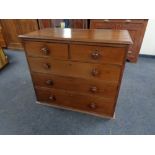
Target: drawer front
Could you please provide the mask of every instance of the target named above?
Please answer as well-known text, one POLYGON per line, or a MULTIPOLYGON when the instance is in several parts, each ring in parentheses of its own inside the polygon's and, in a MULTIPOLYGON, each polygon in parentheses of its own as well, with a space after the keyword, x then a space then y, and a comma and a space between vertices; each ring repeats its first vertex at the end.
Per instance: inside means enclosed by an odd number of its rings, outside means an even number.
POLYGON ((114 100, 96 97, 92 97, 91 95, 83 95, 67 91, 60 90, 56 89, 49 89, 39 88, 35 88, 36 93, 38 101, 39 101, 55 105, 62 107, 71 108, 84 111, 101 115, 113 116, 114 109, 115 103, 114 105, 115 101, 114 100))
POLYGON ((109 23, 107 22, 118 23, 118 22, 121 23, 144 23, 145 21, 145 19, 97 19, 99 20, 96 19, 92 20, 94 19, 90 20, 90 24, 98 22, 102 22, 109 23))
POLYGON ((67 90, 72 91, 84 93, 92 95, 96 95, 101 96, 107 98, 115 98, 117 93, 117 88, 118 84, 116 83, 105 83, 101 81, 97 80, 82 79, 78 78, 66 77, 61 76, 44 74, 38 73, 32 73, 32 75, 33 81, 35 86, 52 88, 59 89, 67 90))
POLYGON ((93 29, 116 29, 116 23, 113 23, 108 21, 102 22, 103 21, 96 22, 96 21, 92 23, 91 22, 90 28, 93 29))
POLYGON ((104 63, 117 64, 122 65, 124 61, 123 61, 126 54, 125 49, 126 48, 121 48, 117 47, 113 48, 114 47, 105 47, 97 46, 79 45, 73 45, 73 43, 70 47, 71 57, 72 60, 74 60, 86 62, 104 63))
POLYGON ((64 60, 68 59, 68 45, 66 44, 53 43, 39 42, 26 42, 25 44, 25 48, 28 56, 35 57, 44 57, 56 59, 60 59, 64 60))
POLYGON ((130 20, 125 20, 128 22, 121 22, 119 21, 113 22, 109 20, 110 21, 106 20, 108 21, 94 21, 92 22, 90 27, 96 29, 120 29, 124 30, 122 29, 133 30, 137 30, 143 28, 143 23, 135 23, 130 20))
POLYGON ((75 77, 88 78, 92 79, 109 81, 118 82, 119 80, 120 75, 121 71, 121 67, 116 65, 107 65, 109 64, 103 65, 99 64, 83 63, 66 61, 62 61, 56 60, 50 61, 49 59, 37 58, 30 58, 29 56, 28 60, 30 65, 31 71, 36 72, 44 73, 53 74, 64 76, 75 77))

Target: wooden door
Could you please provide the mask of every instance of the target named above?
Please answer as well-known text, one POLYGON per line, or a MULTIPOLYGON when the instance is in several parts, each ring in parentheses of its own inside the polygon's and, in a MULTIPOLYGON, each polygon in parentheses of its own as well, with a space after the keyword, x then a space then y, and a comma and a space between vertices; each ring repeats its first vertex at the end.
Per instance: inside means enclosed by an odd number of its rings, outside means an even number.
POLYGON ((6 47, 6 45, 3 33, 1 25, 1 22, 0 25, 0 47, 6 47))
POLYGON ((19 31, 18 32, 19 34, 23 34, 38 30, 38 24, 37 20, 33 19, 21 19, 19 20, 15 20, 15 24, 19 31))
POLYGON ((6 40, 6 44, 7 48, 16 49, 23 49, 23 47, 21 43, 21 41, 18 37, 18 35, 30 32, 37 30, 38 30, 38 25, 37 20, 33 19, 2 19, 1 22, 3 32, 5 40, 6 40))
POLYGON ((15 23, 15 20, 9 19, 4 19, 2 20, 1 21, 2 26, 4 34, 4 35, 6 42, 8 48, 15 48, 15 49, 19 48, 21 49, 22 47, 20 41, 20 40, 17 36, 18 34, 15 23))

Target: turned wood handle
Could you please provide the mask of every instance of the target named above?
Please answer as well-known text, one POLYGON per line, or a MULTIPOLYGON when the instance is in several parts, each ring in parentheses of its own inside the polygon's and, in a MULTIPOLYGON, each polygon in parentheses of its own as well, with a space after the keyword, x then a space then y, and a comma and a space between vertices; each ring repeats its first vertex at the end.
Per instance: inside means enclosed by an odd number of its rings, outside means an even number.
POLYGON ((96 109, 97 107, 95 103, 90 103, 89 106, 91 109, 96 109))
POLYGON ((42 65, 44 66, 43 67, 46 69, 50 69, 51 65, 50 67, 50 64, 46 63, 42 65))
POLYGON ((48 98, 52 101, 55 101, 56 99, 56 97, 52 95, 48 98))
POLYGON ((92 70, 92 75, 95 76, 99 75, 99 70, 95 68, 93 69, 92 70))
POLYGON ((96 93, 98 90, 96 89, 98 88, 94 86, 90 88, 90 90, 92 93, 96 93))
POLYGON ((49 51, 47 47, 43 47, 42 49, 41 47, 41 50, 43 54, 44 55, 48 55, 49 53, 49 51))
POLYGON ((128 51, 128 54, 132 54, 133 52, 132 51, 128 51))
POLYGON ((47 80, 46 83, 48 85, 53 85, 53 81, 51 80, 47 80))
POLYGON ((98 59, 100 56, 100 55, 99 51, 94 51, 91 53, 91 57, 94 59, 98 59))

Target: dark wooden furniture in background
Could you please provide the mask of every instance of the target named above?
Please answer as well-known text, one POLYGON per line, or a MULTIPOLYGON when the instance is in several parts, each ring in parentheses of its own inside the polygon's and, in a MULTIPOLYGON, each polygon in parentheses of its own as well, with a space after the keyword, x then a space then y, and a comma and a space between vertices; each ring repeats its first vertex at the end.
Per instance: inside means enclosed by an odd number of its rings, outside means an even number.
POLYGON ((5 42, 3 33, 1 25, 0 26, 0 47, 6 47, 6 43, 5 42))
POLYGON ((32 78, 37 99, 41 103, 53 106, 87 113, 103 117, 113 117, 119 91, 129 45, 132 43, 129 33, 125 30, 120 31, 108 30, 93 30, 85 29, 81 31, 80 29, 68 29, 54 28, 56 29, 47 28, 21 36, 25 49, 28 62, 32 78))
POLYGON ((0 70, 8 64, 8 58, 5 54, 2 48, 0 46, 0 70))
POLYGON ((90 20, 90 28, 95 29, 111 29, 124 30, 128 30, 130 33, 131 37, 133 41, 133 45, 130 45, 128 53, 128 57, 127 57, 129 61, 133 62, 137 62, 137 61, 139 54, 140 50, 144 35, 148 20, 138 19, 134 20, 136 19, 107 19, 99 20, 93 19, 95 20, 90 20))
MULTIPOLYGON (((69 28, 82 28, 83 29, 88 28, 88 20, 86 19, 69 19, 69 28)), ((38 20, 40 29, 45 28, 51 28, 55 27, 55 22, 57 22, 58 20, 58 22, 62 20, 58 19, 60 20, 56 19, 40 19, 38 20)))
POLYGON ((19 37, 18 39, 18 35, 23 34, 37 30, 38 30, 39 27, 38 26, 37 20, 33 19, 17 19, 19 20, 15 19, 1 19, 0 22, 2 27, 3 35, 4 33, 4 38, 6 42, 6 46, 7 48, 18 49, 23 49, 23 47, 21 43, 19 37))

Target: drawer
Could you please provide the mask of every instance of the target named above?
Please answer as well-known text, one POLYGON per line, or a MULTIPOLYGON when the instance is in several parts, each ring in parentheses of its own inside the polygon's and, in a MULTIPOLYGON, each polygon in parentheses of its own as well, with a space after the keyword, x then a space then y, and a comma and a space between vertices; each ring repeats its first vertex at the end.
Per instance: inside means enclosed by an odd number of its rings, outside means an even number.
POLYGON ((122 29, 133 30, 137 30, 142 28, 143 27, 143 23, 139 22, 133 22, 130 20, 126 20, 126 22, 120 21, 116 21, 114 22, 110 20, 106 20, 102 21, 94 21, 92 22, 90 27, 93 29, 119 29, 124 30, 122 29))
POLYGON ((99 80, 95 80, 83 79, 79 78, 65 77, 61 76, 44 74, 38 73, 32 73, 32 75, 33 81, 35 86, 52 88, 59 89, 67 90, 71 91, 84 93, 92 95, 96 95, 101 96, 107 98, 115 98, 117 93, 117 88, 118 84, 116 83, 109 83, 105 82, 105 83, 99 80))
POLYGON ((115 47, 108 47, 96 46, 80 45, 72 44, 70 47, 70 49, 71 59, 74 60, 86 62, 104 63, 106 63, 122 65, 124 61, 123 61, 125 56, 126 56, 125 48, 115 47))
POLYGON ((64 60, 68 59, 68 44, 53 43, 39 42, 26 42, 25 44, 25 48, 28 56, 35 57, 44 57, 56 59, 66 59, 64 60))
POLYGON ((56 89, 48 89, 36 87, 35 89, 38 101, 48 103, 52 105, 56 105, 62 107, 74 109, 82 111, 84 111, 100 115, 106 115, 112 117, 113 115, 115 105, 115 101, 110 99, 106 99, 101 97, 94 97, 90 95, 83 95, 67 91, 60 90, 56 89))
POLYGON ((84 63, 67 61, 62 61, 56 60, 50 61, 49 59, 41 58, 35 58, 29 57, 28 59, 30 67, 32 72, 46 73, 50 74, 54 74, 64 76, 75 77, 100 80, 110 81, 117 82, 119 81, 119 79, 121 71, 121 67, 117 65, 101 64, 84 63))
POLYGON ((90 20, 90 24, 92 24, 93 22, 93 24, 97 22, 103 22, 108 23, 109 22, 116 23, 120 22, 118 23, 142 23, 145 21, 143 19, 139 20, 140 19, 100 19, 98 20, 94 19, 96 20, 90 20))

